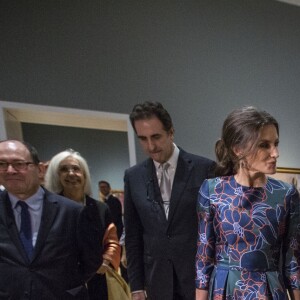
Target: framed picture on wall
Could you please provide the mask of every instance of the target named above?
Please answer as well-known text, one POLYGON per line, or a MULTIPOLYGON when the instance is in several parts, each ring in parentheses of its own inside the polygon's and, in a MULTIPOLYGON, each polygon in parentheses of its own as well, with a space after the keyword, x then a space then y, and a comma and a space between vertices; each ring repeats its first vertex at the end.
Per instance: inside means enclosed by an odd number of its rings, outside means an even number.
POLYGON ((271 175, 271 177, 287 182, 291 184, 294 184, 295 186, 298 190, 300 193, 300 168, 288 168, 278 167, 277 170, 276 174, 271 175))

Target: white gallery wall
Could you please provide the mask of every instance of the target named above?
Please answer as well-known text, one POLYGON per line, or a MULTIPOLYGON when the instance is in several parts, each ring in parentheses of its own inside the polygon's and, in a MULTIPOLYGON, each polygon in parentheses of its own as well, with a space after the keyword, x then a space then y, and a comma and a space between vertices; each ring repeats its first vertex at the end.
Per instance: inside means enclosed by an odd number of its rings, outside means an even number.
MULTIPOLYGON (((300 7, 273 0, 234 0, 142 1, 138 0, 128 1, 95 0, 87 1, 4 1, 0 1, 1 34, 0 53, 1 60, 0 77, 0 100, 117 113, 128 114, 135 103, 147 100, 161 101, 173 116, 176 143, 191 152, 214 158, 214 143, 219 136, 223 120, 232 109, 245 105, 255 105, 272 113, 280 122, 280 153, 279 166, 300 168, 300 141, 299 137, 300 119, 299 97, 300 93, 300 7)), ((137 146, 137 161, 145 158, 137 146)))

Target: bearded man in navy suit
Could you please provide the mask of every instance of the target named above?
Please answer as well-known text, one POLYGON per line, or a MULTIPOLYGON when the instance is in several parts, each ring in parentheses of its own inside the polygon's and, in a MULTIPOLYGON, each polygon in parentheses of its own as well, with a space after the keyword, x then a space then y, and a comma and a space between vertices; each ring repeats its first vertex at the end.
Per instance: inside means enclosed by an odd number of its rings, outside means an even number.
POLYGON ((139 300, 149 299, 154 300, 195 300, 195 262, 197 235, 197 223, 196 202, 199 188, 204 179, 213 176, 214 162, 206 158, 194 155, 186 152, 174 143, 174 129, 170 115, 160 103, 154 102, 146 102, 135 106, 129 118, 144 151, 150 158, 126 170, 124 179, 125 183, 125 241, 127 256, 129 281, 132 293, 132 299, 139 300), (161 168, 164 163, 168 163, 167 173, 171 191, 167 200, 161 193, 160 184, 163 179, 161 168))
POLYGON ((39 299, 48 300, 89 299, 85 283, 96 271, 102 263, 102 237, 97 224, 99 223, 97 212, 93 207, 83 206, 61 196, 51 193, 40 186, 43 175, 43 164, 39 162, 38 156, 35 148, 23 142, 14 140, 0 141, 0 182, 5 186, 5 191, 0 192, 0 299, 24 299, 35 300, 39 299))

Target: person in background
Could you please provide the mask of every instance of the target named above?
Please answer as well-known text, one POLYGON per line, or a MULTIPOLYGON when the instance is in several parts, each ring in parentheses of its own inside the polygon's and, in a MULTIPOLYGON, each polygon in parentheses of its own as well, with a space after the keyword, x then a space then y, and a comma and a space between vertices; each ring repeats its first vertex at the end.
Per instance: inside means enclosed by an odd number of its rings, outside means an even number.
POLYGON ((292 299, 300 299, 300 203, 299 194, 293 185, 268 177, 276 172, 276 165, 279 154, 278 148, 279 140, 279 126, 277 121, 268 113, 250 106, 234 110, 228 115, 223 124, 221 139, 216 142, 215 150, 217 159, 216 178, 204 181, 199 192, 198 205, 199 226, 196 261, 196 300, 216 299, 281 300, 289 299, 286 290, 290 291, 292 299))
POLYGON ((86 207, 93 215, 93 221, 99 232, 99 236, 103 242, 103 248, 99 255, 103 255, 103 262, 97 273, 87 283, 90 300, 102 299, 103 300, 108 299, 108 294, 105 273, 108 267, 112 267, 117 271, 120 263, 120 247, 115 226, 112 222, 111 214, 107 205, 90 197, 91 193, 91 182, 89 169, 86 160, 77 152, 71 149, 69 149, 55 155, 50 162, 45 177, 45 184, 46 188, 53 192, 64 196, 86 207))
POLYGON ((109 182, 102 180, 98 182, 98 186, 101 196, 102 200, 107 204, 110 210, 112 218, 113 223, 114 223, 117 229, 118 239, 120 239, 122 234, 123 229, 122 210, 122 206, 120 200, 111 193, 111 187, 109 182))
POLYGON ((6 189, 0 194, 0 299, 20 299, 67 300, 73 299, 88 300, 88 293, 85 282, 94 275, 102 262, 101 252, 102 247, 98 229, 90 221, 90 212, 77 203, 59 195, 51 193, 40 186, 44 165, 40 163, 36 149, 25 142, 14 140, 0 141, 0 181, 6 189))
POLYGON ((149 157, 145 161, 130 168, 125 171, 125 196, 124 200, 125 208, 124 214, 125 220, 125 241, 128 266, 127 270, 132 293, 132 299, 141 300, 146 299, 146 293, 149 299, 158 300, 195 300, 195 294, 194 282, 195 276, 195 262, 197 231, 196 199, 199 188, 204 179, 212 175, 214 162, 208 159, 188 153, 174 144, 174 129, 171 117, 163 105, 157 102, 147 102, 135 105, 130 115, 130 120, 144 151, 149 157))
POLYGON ((112 220, 116 227, 119 241, 121 249, 120 271, 124 280, 128 283, 127 267, 126 263, 126 259, 125 240, 124 242, 125 236, 122 240, 121 238, 124 233, 123 219, 122 206, 120 200, 111 193, 111 187, 109 182, 104 180, 98 181, 98 186, 100 194, 100 198, 107 204, 110 210, 112 216, 112 220))

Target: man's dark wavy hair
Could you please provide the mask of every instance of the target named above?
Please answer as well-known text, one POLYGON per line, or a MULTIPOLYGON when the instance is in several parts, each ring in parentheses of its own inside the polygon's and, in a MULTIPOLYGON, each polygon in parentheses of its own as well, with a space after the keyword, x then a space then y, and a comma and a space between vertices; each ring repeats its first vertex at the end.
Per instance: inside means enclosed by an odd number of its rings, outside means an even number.
POLYGON ((161 103, 157 102, 152 102, 146 101, 146 102, 138 104, 135 105, 130 115, 130 119, 132 126, 136 133, 135 122, 138 120, 149 119, 153 117, 157 117, 162 123, 165 130, 165 131, 169 132, 173 127, 173 125, 171 117, 168 112, 163 106, 161 103))

